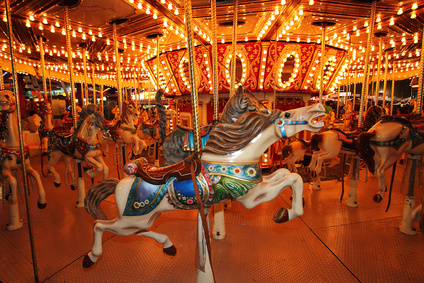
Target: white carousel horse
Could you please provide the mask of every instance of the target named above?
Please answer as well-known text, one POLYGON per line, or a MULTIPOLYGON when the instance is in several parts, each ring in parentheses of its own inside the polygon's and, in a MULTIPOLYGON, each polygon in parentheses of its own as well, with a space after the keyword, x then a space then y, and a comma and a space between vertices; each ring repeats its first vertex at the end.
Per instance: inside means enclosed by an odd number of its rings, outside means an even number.
MULTIPOLYGON (((108 147, 108 144, 113 141, 118 144, 129 144, 133 145, 133 156, 139 156, 146 147, 146 143, 138 137, 136 132, 135 121, 138 119, 139 113, 137 106, 134 101, 130 100, 124 100, 122 108, 122 113, 121 117, 119 121, 113 124, 109 123, 105 123, 104 127, 108 133, 107 134, 99 135, 100 142, 108 147)), ((108 148, 104 151, 108 152, 108 148)))
MULTIPOLYGON (((166 135, 165 130, 166 121, 164 108, 162 104, 161 97, 164 93, 163 90, 159 90, 156 95, 156 106, 158 110, 159 118, 159 131, 160 137, 163 142, 163 153, 165 161, 164 166, 174 164, 193 154, 194 152, 194 146, 193 129, 177 125, 177 129, 172 132, 168 135, 166 135)), ((225 106, 221 117, 220 122, 228 124, 232 124, 244 113, 250 111, 257 111, 256 106, 251 101, 249 97, 243 92, 243 88, 239 87, 237 94, 230 98, 225 106)), ((207 141, 211 131, 215 125, 211 124, 201 129, 201 137, 202 149, 207 141)))
POLYGON ((61 175, 55 170, 54 166, 62 156, 66 157, 66 161, 68 164, 70 158, 78 159, 84 161, 90 166, 94 167, 85 172, 90 178, 94 178, 98 173, 103 172, 103 180, 107 178, 108 172, 109 170, 102 156, 101 146, 97 138, 97 134, 102 128, 103 114, 97 111, 97 107, 92 104, 83 109, 79 114, 79 121, 75 132, 70 132, 66 127, 56 127, 53 129, 53 133, 51 141, 51 147, 50 160, 48 166, 48 170, 53 173, 55 186, 59 187, 61 183, 61 175))
MULTIPOLYGON (((313 186, 314 189, 319 190, 320 188, 320 176, 323 163, 327 160, 331 160, 330 166, 334 166, 340 161, 338 157, 339 153, 344 153, 350 155, 356 155, 357 149, 355 141, 361 131, 365 131, 372 127, 376 123, 378 122, 382 115, 385 115, 385 109, 379 106, 371 106, 368 110, 365 116, 363 128, 351 133, 346 133, 338 129, 332 129, 313 135, 311 142, 311 147, 314 152, 313 152, 310 164, 305 170, 315 178, 313 186)), ((348 200, 348 206, 357 206, 356 201, 356 194, 353 198, 348 200)))
POLYGON ((237 200, 247 208, 251 208, 261 203, 272 200, 286 188, 290 186, 293 192, 292 208, 287 210, 282 208, 275 214, 274 221, 279 223, 291 220, 303 214, 302 198, 303 192, 303 182, 300 176, 285 169, 280 169, 268 176, 262 176, 260 165, 261 155, 269 146, 283 137, 290 137, 303 130, 317 131, 324 126, 323 121, 314 120, 324 115, 325 110, 321 104, 287 111, 274 110, 270 115, 253 112, 245 113, 233 124, 219 123, 212 131, 201 158, 190 157, 174 165, 159 168, 142 162, 129 163, 124 167, 127 174, 135 174, 135 176, 128 176, 120 181, 116 179, 108 179, 91 187, 85 199, 86 210, 96 219, 106 219, 99 203, 114 192, 119 215, 115 220, 96 220, 94 227, 94 242, 91 250, 84 258, 83 267, 87 268, 93 265, 102 254, 102 235, 105 230, 120 235, 135 234, 152 238, 163 245, 163 251, 169 255, 176 255, 176 249, 167 236, 148 230, 162 212, 183 209, 192 209, 197 204, 190 175, 186 170, 191 167, 196 173, 202 200, 202 205, 206 208, 227 199, 237 200))
MULTIPOLYGON (((385 171, 394 165, 404 153, 412 155, 420 155, 424 154, 424 137, 422 132, 417 130, 410 121, 399 117, 389 116, 385 116, 380 122, 375 125, 367 132, 361 133, 359 137, 359 153, 366 164, 370 172, 376 173, 378 180, 379 186, 377 194, 373 198, 376 203, 381 202, 387 189, 387 185, 385 175, 385 171)), ((406 234, 415 235, 416 233, 409 220, 411 212, 415 207, 415 199, 413 195, 413 188, 408 188, 407 195, 405 201, 405 208, 403 216, 403 222, 399 230, 406 234)), ((413 218, 417 219, 417 215, 421 209, 419 206, 418 211, 414 211, 413 218)), ((421 229, 424 228, 423 219, 424 217, 421 211, 421 229)))
POLYGON ((38 208, 43 209, 45 208, 47 204, 45 191, 39 173, 31 167, 30 160, 29 151, 28 147, 24 145, 25 157, 24 161, 21 160, 21 156, 18 130, 15 98, 13 92, 6 90, 0 90, 0 110, 2 114, 0 129, 2 140, 0 144, 0 163, 2 175, 9 185, 10 191, 10 195, 8 199, 9 207, 10 222, 7 228, 9 230, 19 229, 23 225, 19 218, 18 199, 18 186, 16 178, 13 175, 12 170, 22 169, 22 162, 25 162, 26 170, 28 174, 36 180, 38 187, 39 196, 38 201, 38 208))

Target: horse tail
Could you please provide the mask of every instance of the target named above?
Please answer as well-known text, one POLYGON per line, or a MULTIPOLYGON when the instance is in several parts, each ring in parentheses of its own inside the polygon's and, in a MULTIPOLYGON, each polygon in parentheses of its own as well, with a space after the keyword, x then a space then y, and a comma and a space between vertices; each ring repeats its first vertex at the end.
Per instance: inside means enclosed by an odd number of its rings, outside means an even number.
POLYGON ((375 152, 370 145, 370 139, 375 136, 375 132, 363 132, 359 135, 358 140, 358 150, 361 157, 366 164, 368 168, 369 171, 374 174, 375 170, 375 163, 374 158, 375 152))
POLYGON ((119 182, 119 180, 115 178, 108 178, 103 181, 90 187, 90 188, 84 200, 85 208, 88 213, 96 219, 106 220, 107 218, 100 206, 101 201, 102 201, 114 193, 116 187, 119 182))
POLYGON ((159 118, 159 135, 162 143, 163 143, 166 137, 166 115, 164 107, 161 100, 163 93, 164 95, 164 91, 163 89, 159 89, 156 94, 155 98, 156 106, 159 118))
POLYGON ((311 146, 311 142, 308 142, 303 139, 297 139, 302 143, 302 147, 305 148, 310 148, 311 146))
POLYGON ((318 134, 314 134, 311 139, 310 146, 311 150, 319 150, 319 145, 322 141, 322 139, 323 135, 319 133, 318 134))

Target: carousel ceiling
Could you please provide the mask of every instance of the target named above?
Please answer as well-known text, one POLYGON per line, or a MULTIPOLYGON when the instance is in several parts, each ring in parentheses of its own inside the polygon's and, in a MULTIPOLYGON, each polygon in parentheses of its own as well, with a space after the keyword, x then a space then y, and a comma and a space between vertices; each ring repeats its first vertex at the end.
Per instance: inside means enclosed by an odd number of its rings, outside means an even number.
MULTIPOLYGON (((90 76, 94 67, 95 77, 114 80, 116 73, 114 59, 114 42, 118 43, 124 80, 155 83, 158 68, 160 80, 168 89, 168 93, 177 94, 185 93, 187 89, 183 84, 184 61, 187 36, 185 24, 185 0, 175 0, 14 0, 10 1, 13 32, 13 47, 15 56, 20 63, 40 69, 40 35, 45 39, 44 47, 46 67, 54 73, 67 74, 67 52, 65 30, 65 9, 69 10, 69 18, 74 72, 83 73, 83 57, 85 52, 90 76), (156 51, 160 51, 160 57, 157 61, 156 51)), ((278 63, 280 67, 253 65, 246 72, 241 68, 238 80, 242 80, 243 72, 255 73, 253 90, 286 90, 316 92, 317 79, 310 81, 319 68, 320 44, 325 23, 325 42, 327 46, 324 58, 328 69, 327 88, 336 83, 338 77, 353 76, 354 71, 363 72, 370 21, 372 1, 348 0, 344 1, 326 0, 248 0, 216 0, 216 39, 223 53, 227 52, 233 37, 233 22, 237 14, 236 38, 240 51, 240 65, 244 65, 241 58, 256 56, 253 52, 268 52, 258 58, 270 64, 278 63), (261 74, 261 68, 270 71, 276 82, 266 85, 266 74, 261 74), (309 65, 297 83, 293 73, 305 65, 309 65), (310 48, 309 60, 302 57, 309 52, 301 48, 310 48), (272 45, 278 51, 273 54, 272 45)), ((397 72, 419 69, 424 19, 424 1, 377 0, 373 32, 370 65, 374 70, 377 66, 378 58, 381 53, 383 71, 385 56, 389 58, 388 71, 396 67, 397 72)), ((204 54, 198 73, 211 72, 207 65, 212 59, 210 53, 214 32, 211 16, 211 2, 202 0, 192 0, 192 25, 197 53, 204 54)), ((2 46, 1 56, 10 60, 10 54, 4 2, 1 7, 4 19, 0 23, 2 46)), ((221 77, 226 78, 226 62, 221 62, 221 77)), ((211 86, 205 86, 203 91, 208 92, 211 86)), ((205 83, 212 79, 206 75, 205 83)), ((221 84, 221 90, 229 89, 221 84)))

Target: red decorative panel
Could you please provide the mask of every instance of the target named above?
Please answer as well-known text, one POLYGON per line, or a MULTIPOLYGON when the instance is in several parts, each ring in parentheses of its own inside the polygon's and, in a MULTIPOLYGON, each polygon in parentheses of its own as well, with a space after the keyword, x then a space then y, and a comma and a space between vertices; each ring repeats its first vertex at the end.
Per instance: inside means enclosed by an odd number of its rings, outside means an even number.
POLYGON ((298 97, 277 97, 276 99, 275 108, 283 111, 297 108, 304 107, 305 105, 305 103, 302 97, 296 96, 298 97))

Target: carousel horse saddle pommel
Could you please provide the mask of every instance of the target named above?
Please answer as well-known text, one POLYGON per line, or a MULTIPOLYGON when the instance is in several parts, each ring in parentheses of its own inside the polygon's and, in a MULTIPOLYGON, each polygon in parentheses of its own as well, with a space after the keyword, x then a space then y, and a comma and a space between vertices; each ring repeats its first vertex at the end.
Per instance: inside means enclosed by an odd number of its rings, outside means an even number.
POLYGON ((58 126, 53 128, 53 131, 55 135, 61 137, 66 138, 70 137, 73 133, 67 128, 62 126, 58 126))
POLYGON ((152 184, 159 185, 164 184, 171 177, 175 177, 179 181, 183 181, 191 179, 190 165, 193 164, 195 176, 201 173, 202 164, 197 154, 194 154, 175 164, 164 167, 157 167, 151 164, 142 161, 128 162, 124 167, 124 172, 129 175, 135 175, 142 178, 145 181, 152 184))

